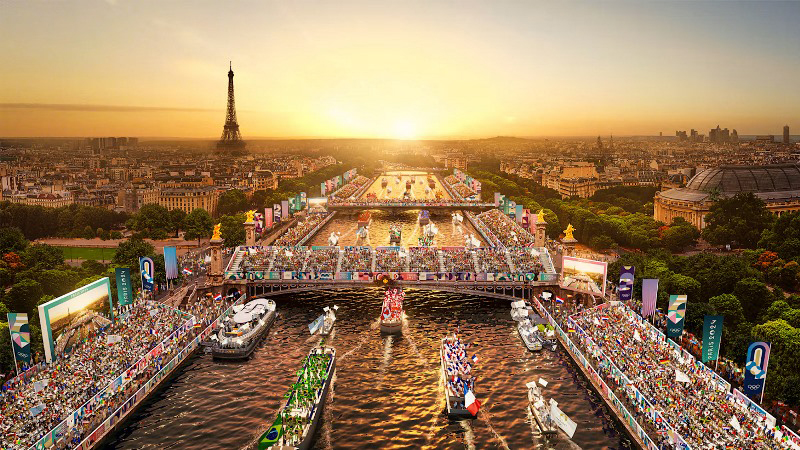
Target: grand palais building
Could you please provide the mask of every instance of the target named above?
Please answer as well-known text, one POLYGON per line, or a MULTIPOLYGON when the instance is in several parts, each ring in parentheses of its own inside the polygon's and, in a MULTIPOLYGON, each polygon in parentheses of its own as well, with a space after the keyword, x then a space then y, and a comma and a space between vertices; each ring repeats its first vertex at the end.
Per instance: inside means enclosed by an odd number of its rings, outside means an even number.
POLYGON ((665 190, 657 193, 654 200, 654 218, 668 224, 676 217, 682 217, 699 229, 705 226, 704 218, 709 211, 715 197, 730 197, 742 192, 751 192, 764 201, 769 211, 780 216, 782 213, 800 211, 800 166, 791 163, 759 166, 744 166, 726 165, 701 171, 690 180, 685 187, 665 190))

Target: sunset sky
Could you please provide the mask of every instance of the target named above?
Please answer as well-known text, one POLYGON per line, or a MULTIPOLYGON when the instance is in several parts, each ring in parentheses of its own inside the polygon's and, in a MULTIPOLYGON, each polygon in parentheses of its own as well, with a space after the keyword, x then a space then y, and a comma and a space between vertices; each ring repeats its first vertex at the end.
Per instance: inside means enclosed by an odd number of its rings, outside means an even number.
POLYGON ((0 17, 0 136, 115 136, 219 138, 224 123, 228 61, 233 60, 238 117, 243 137, 367 137, 412 138, 522 136, 668 134, 694 127, 704 133, 718 124, 746 134, 780 134, 784 123, 800 130, 800 2, 581 2, 487 1, 483 2, 211 1, 88 0, 84 1, 15 1, 4 3, 0 17))

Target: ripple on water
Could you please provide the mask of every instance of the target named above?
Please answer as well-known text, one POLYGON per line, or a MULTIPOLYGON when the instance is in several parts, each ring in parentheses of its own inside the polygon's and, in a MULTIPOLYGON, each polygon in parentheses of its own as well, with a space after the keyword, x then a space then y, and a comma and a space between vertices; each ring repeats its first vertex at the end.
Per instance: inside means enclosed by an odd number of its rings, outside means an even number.
POLYGON ((274 418, 303 358, 319 338, 309 339, 307 325, 319 315, 323 307, 335 302, 339 307, 335 336, 328 340, 339 352, 334 384, 316 438, 316 449, 409 448, 453 449, 474 448, 629 449, 629 442, 598 397, 593 393, 563 351, 533 353, 524 348, 509 315, 509 301, 418 290, 407 290, 404 336, 383 336, 375 326, 383 294, 378 288, 347 291, 321 291, 275 297, 280 315, 253 358, 244 363, 215 362, 207 355, 195 356, 171 383, 150 399, 106 447, 118 449, 163 449, 252 448, 274 418), (443 414, 444 404, 438 361, 439 340, 445 334, 459 327, 462 337, 477 344, 478 397, 483 404, 481 417, 471 421, 451 421, 443 414), (562 435, 547 442, 532 433, 524 383, 541 377, 549 382, 544 394, 557 400, 560 408, 579 425, 572 441, 562 435))

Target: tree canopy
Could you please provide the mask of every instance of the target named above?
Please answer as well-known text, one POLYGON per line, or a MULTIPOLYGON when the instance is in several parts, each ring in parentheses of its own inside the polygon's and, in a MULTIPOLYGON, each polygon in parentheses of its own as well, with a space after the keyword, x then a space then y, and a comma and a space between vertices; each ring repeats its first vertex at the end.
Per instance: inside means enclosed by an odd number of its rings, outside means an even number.
POLYGON ((769 213, 763 200, 748 192, 749 193, 739 193, 732 197, 719 199, 711 206, 709 214, 705 218, 706 225, 701 236, 710 243, 717 245, 724 245, 729 244, 734 247, 755 248, 758 243, 763 231, 771 226, 775 217, 769 213))

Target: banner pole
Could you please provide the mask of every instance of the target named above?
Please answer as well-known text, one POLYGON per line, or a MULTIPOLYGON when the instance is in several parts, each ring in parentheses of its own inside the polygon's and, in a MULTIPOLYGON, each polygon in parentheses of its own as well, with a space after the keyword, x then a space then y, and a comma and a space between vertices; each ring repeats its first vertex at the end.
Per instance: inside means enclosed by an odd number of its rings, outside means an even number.
POLYGON ((763 399, 766 383, 766 376, 765 376, 763 385, 762 386, 762 391, 761 393, 759 405, 760 405, 763 403, 763 399))
MULTIPOLYGON (((16 352, 14 346, 13 335, 9 336, 11 337, 10 343, 12 346, 12 352, 14 359, 15 373, 16 371, 17 376, 19 375, 19 371, 18 364, 16 358, 16 352)), ((10 334, 12 333, 11 328, 10 326, 9 329, 10 334)), ((29 342, 29 350, 31 344, 29 342)))

